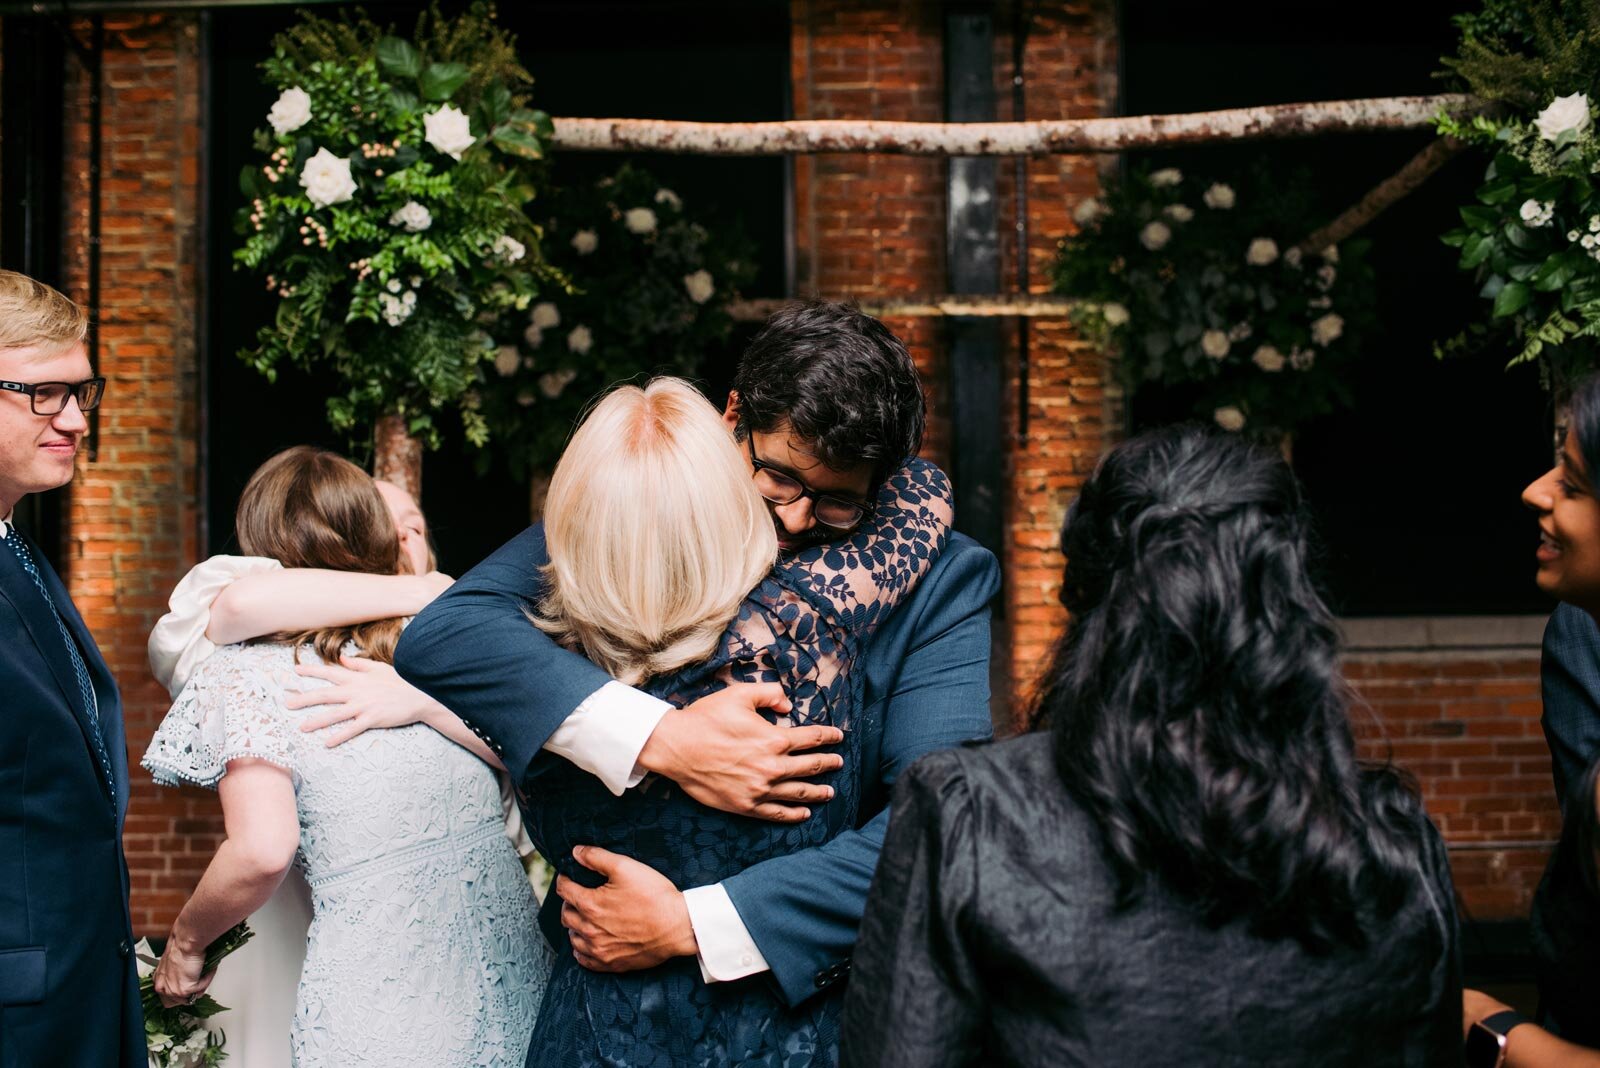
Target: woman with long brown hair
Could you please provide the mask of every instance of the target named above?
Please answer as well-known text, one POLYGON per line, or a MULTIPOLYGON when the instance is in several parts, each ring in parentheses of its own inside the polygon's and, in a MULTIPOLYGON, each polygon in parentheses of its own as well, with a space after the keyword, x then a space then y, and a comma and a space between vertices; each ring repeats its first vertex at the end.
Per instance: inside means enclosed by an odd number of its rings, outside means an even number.
MULTIPOLYGON (((157 989, 169 1003, 199 996, 211 979, 200 973, 205 945, 265 902, 297 858, 312 889, 314 912, 290 1042, 298 1065, 465 1065, 516 1060, 526 1047, 549 969, 534 923, 535 900, 505 829, 490 749, 441 705, 416 726, 367 733, 337 748, 327 745, 329 730, 302 732, 298 695, 327 684, 295 669, 356 656, 355 662, 389 663, 404 620, 391 618, 225 646, 199 665, 157 733, 143 763, 161 783, 193 782, 219 790, 228 835, 175 923, 156 976, 157 989)), ((322 450, 298 446, 269 459, 247 484, 235 521, 242 551, 286 566, 394 576, 408 566, 395 522, 371 478, 346 460, 322 450)))

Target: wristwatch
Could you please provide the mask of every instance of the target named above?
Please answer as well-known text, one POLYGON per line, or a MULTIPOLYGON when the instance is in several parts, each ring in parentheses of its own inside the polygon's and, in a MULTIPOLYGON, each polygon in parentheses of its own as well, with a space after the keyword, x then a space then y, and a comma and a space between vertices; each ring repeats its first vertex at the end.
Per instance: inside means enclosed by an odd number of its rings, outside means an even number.
POLYGON ((1532 1022, 1529 1018, 1514 1010, 1505 1010, 1493 1014, 1473 1024, 1467 1045, 1467 1068, 1501 1068, 1505 1061, 1505 1050, 1507 1038, 1511 1030, 1520 1024, 1532 1022))

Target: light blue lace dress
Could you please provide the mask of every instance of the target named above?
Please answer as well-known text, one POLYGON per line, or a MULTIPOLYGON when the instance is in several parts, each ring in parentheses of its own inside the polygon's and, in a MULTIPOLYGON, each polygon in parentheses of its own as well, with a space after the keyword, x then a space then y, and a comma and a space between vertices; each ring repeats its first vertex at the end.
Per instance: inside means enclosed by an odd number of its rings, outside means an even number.
MULTIPOLYGON (((294 1063, 302 1068, 378 1066, 443 1068, 522 1064, 549 976, 550 954, 537 930, 535 898, 506 832, 496 776, 481 760, 426 726, 371 731, 335 749, 324 746, 328 730, 303 734, 296 725, 312 712, 284 709, 284 695, 327 685, 295 674, 294 651, 287 645, 225 646, 200 666, 158 729, 142 763, 160 783, 192 782, 214 788, 232 758, 256 757, 289 769, 295 785, 301 841, 298 859, 313 894, 314 912, 290 1040, 294 1063)), ((315 652, 301 648, 300 662, 318 663, 315 652)))

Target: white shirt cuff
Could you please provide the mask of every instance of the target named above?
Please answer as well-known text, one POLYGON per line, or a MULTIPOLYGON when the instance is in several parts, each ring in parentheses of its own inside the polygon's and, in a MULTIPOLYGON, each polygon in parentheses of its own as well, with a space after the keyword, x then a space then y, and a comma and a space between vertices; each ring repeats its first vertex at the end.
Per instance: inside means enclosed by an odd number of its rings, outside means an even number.
POLYGON ((674 706, 616 681, 610 681, 585 699, 544 743, 544 749, 564 758, 600 779, 614 795, 620 796, 643 779, 646 773, 637 766, 642 750, 661 719, 674 706))
POLYGON ((725 889, 719 884, 683 890, 683 896, 698 946, 698 959, 703 980, 708 983, 730 981, 767 971, 770 967, 754 942, 725 889))

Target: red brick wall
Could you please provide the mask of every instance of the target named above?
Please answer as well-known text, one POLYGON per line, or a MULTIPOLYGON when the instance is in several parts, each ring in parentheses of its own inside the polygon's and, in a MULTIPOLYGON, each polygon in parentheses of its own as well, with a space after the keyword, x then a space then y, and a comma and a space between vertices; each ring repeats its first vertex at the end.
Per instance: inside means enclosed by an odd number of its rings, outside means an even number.
MULTIPOLYGON (((220 840, 221 823, 214 793, 156 788, 137 763, 169 701, 147 668, 146 638, 174 585, 197 557, 197 356, 194 345, 198 251, 195 224, 199 153, 199 70, 195 20, 184 17, 124 15, 105 18, 99 328, 99 367, 110 383, 100 414, 98 458, 82 463, 71 493, 67 553, 69 586, 121 688, 126 715, 132 794, 124 841, 131 868, 134 925, 140 933, 163 933, 220 840)), ((88 301, 89 86, 82 67, 69 57, 67 80, 67 254, 69 291, 79 301, 88 301)), ((84 44, 91 38, 88 22, 80 19, 71 29, 84 44)))

